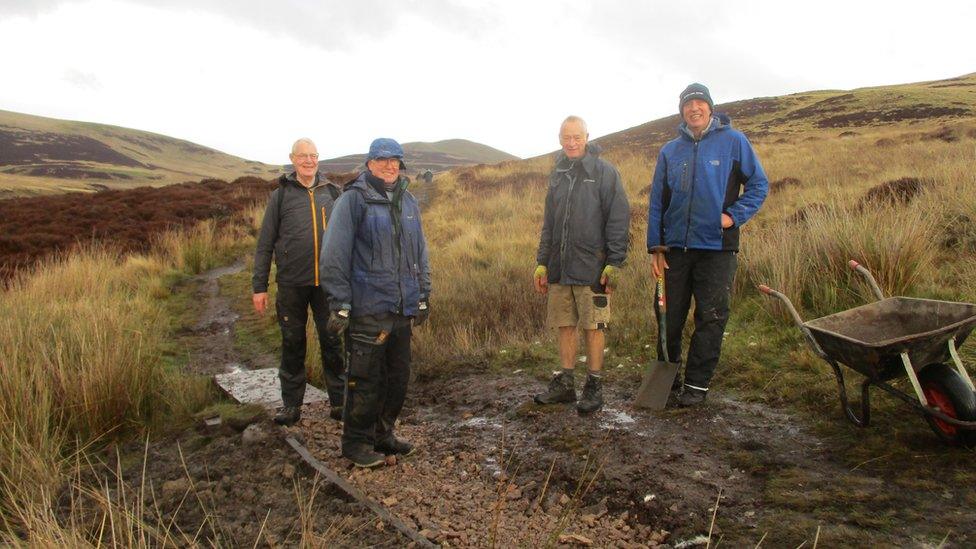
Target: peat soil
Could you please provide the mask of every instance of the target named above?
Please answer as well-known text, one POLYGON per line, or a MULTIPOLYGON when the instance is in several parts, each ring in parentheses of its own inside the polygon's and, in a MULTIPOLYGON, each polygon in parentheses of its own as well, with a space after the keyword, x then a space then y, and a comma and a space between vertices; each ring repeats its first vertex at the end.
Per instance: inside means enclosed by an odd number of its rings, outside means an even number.
MULTIPOLYGON (((416 453, 376 470, 356 470, 339 456, 340 423, 329 419, 327 402, 305 406, 301 423, 287 429, 274 426, 265 413, 208 427, 203 423, 172 437, 129 449, 129 456, 149 456, 122 469, 129 486, 152 485, 153 510, 188 536, 221 546, 294 546, 302 540, 327 546, 409 547, 409 542, 363 507, 317 476, 284 442, 286 435, 300 440, 315 457, 435 544, 454 547, 521 546, 671 547, 716 546, 740 547, 857 546, 965 547, 976 543, 976 512, 971 504, 971 487, 928 481, 911 483, 912 473, 884 467, 884 456, 853 466, 829 439, 812 432, 808 423, 781 411, 718 393, 696 408, 648 412, 631 407, 637 382, 606 382, 604 409, 583 417, 570 405, 536 406, 531 395, 544 389, 545 379, 528 366, 508 373, 482 367, 413 382, 396 435, 417 445, 416 453)), ((228 367, 273 366, 275 356, 244 357, 233 347, 234 312, 217 290, 220 276, 240 270, 240 265, 197 277, 197 301, 202 303, 200 321, 182 336, 192 339, 191 372, 218 374, 228 367)), ((919 442, 919 472, 937 468, 938 453, 925 449, 937 442, 919 442)))

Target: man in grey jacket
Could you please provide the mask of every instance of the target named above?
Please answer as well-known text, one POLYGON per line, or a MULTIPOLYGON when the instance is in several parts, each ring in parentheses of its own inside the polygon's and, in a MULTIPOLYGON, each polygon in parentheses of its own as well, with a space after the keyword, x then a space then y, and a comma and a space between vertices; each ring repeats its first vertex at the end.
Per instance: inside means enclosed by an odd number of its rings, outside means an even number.
POLYGON ((277 267, 277 281, 276 312, 282 335, 282 351, 279 372, 283 407, 273 420, 280 425, 291 425, 299 421, 306 383, 306 329, 309 307, 311 307, 320 343, 324 375, 333 419, 342 419, 345 367, 340 336, 326 331, 329 309, 326 296, 320 284, 319 250, 333 206, 341 191, 339 187, 318 173, 318 154, 314 143, 305 137, 294 142, 290 156, 295 172, 279 177, 279 187, 272 192, 264 216, 256 248, 252 280, 254 308, 260 315, 265 313, 268 303, 268 284, 272 255, 277 267))
POLYGON ((600 147, 588 143, 587 125, 580 117, 570 116, 561 125, 559 137, 562 148, 550 177, 534 278, 535 290, 547 295, 547 326, 558 329, 561 371, 554 374, 547 391, 534 397, 535 403, 548 404, 576 401, 573 371, 578 344, 578 327, 585 333, 588 374, 577 409, 580 413, 589 413, 601 409, 603 402, 600 376, 605 341, 604 332, 609 323, 609 299, 626 258, 629 235, 630 208, 618 171, 608 162, 599 157, 600 147))

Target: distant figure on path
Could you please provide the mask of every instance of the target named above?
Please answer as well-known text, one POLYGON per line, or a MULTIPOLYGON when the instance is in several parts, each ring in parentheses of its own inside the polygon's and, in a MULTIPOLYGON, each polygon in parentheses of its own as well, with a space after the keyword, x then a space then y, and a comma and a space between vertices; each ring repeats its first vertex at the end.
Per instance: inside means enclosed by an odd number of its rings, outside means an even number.
POLYGON ((256 247, 252 280, 254 309, 261 315, 267 310, 270 265, 273 257, 277 268, 276 313, 282 336, 281 360, 279 370, 283 407, 273 420, 280 425, 292 425, 299 420, 306 384, 306 327, 310 306, 319 338, 325 380, 331 407, 331 418, 341 419, 345 373, 341 338, 326 330, 329 311, 326 295, 320 284, 319 250, 335 201, 341 192, 339 187, 318 173, 318 155, 315 143, 303 137, 294 143, 289 157, 296 171, 278 178, 279 187, 272 192, 266 208, 256 247))
POLYGON ((342 455, 359 467, 374 467, 382 464, 388 455, 406 456, 414 451, 413 445, 394 436, 395 424, 404 404, 410 372, 412 326, 422 325, 428 317, 431 279, 427 248, 417 201, 407 189, 409 180, 399 172, 404 168, 402 146, 392 139, 380 138, 372 142, 367 157, 366 168, 339 199, 324 242, 321 256, 323 281, 330 300, 329 328, 335 333, 346 331, 349 366, 341 448, 342 455))
POLYGON ((600 373, 602 368, 606 329, 610 319, 609 300, 626 259, 629 236, 630 209, 618 170, 599 156, 600 147, 588 143, 587 125, 580 117, 570 116, 561 124, 559 138, 562 150, 550 175, 534 279, 535 291, 547 295, 547 326, 558 329, 561 371, 554 374, 547 391, 533 397, 538 404, 566 403, 577 401, 573 376, 580 328, 585 335, 588 374, 577 409, 580 413, 589 413, 601 409, 603 402, 600 373))
MULTIPOLYGON (((728 115, 713 113, 713 102, 707 87, 694 82, 679 95, 679 111, 683 120, 678 129, 678 136, 663 147, 658 156, 650 193, 647 233, 647 251, 653 255, 652 270, 655 278, 664 272, 666 291, 666 338, 670 361, 680 361, 682 332, 692 299, 695 303, 695 329, 690 342, 679 406, 694 406, 704 401, 719 359, 725 326, 729 317, 729 305, 739 246, 739 229, 758 211, 768 192, 768 181, 760 162, 744 134, 733 129, 728 115)), ((680 391, 682 384, 680 372, 672 389, 680 391)), ((664 359, 660 340, 657 354, 664 359)), ((655 315, 660 314, 655 300, 655 315)))
POLYGON ((422 173, 422 178, 425 182, 429 184, 432 182, 433 177, 433 173, 429 168, 422 173))

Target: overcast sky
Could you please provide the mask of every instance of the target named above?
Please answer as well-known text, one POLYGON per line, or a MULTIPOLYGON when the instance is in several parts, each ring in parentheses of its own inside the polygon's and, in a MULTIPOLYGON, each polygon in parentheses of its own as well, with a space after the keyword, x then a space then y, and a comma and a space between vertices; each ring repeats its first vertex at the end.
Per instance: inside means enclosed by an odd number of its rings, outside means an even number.
POLYGON ((348 0, 344 1, 262 0, 0 0, 0 44, 4 77, 0 92, 0 109, 54 117, 120 125, 185 139, 242 157, 276 164, 285 163, 293 139, 311 136, 324 158, 364 152, 374 137, 387 136, 404 142, 467 138, 526 158, 556 149, 559 122, 570 113, 586 118, 593 138, 677 112, 677 93, 692 80, 708 84, 716 103, 818 89, 844 89, 946 78, 976 72, 976 48, 972 40, 976 9, 973 2, 745 1, 531 0, 348 0))

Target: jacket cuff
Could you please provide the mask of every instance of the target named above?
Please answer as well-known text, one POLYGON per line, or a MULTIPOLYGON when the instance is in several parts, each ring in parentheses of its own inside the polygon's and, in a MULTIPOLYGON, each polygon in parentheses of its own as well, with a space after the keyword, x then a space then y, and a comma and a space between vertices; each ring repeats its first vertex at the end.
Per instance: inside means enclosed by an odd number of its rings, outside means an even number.
POLYGON ((266 284, 262 285, 253 285, 252 289, 254 294, 263 293, 267 293, 268 291, 268 286, 269 285, 266 284))
POLYGON ((663 253, 668 251, 668 247, 666 246, 661 245, 657 246, 653 246, 648 248, 648 252, 649 254, 656 253, 663 253))

